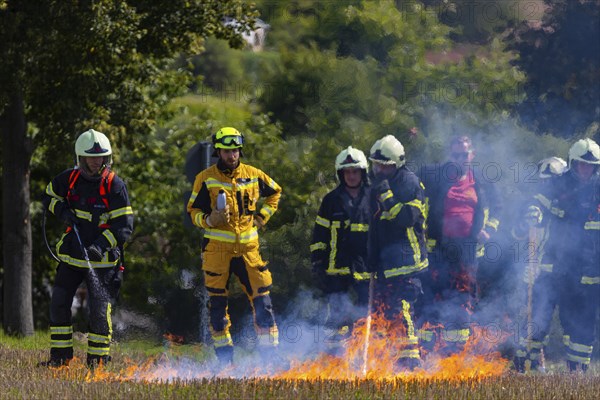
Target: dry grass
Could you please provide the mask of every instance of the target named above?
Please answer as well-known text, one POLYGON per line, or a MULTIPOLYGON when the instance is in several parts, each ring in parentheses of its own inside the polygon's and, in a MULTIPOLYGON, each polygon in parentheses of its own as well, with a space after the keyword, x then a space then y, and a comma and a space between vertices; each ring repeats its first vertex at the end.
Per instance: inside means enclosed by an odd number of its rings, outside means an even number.
MULTIPOLYGON (((0 344, 0 399, 163 399, 205 398, 214 399, 288 399, 292 398, 309 399, 382 399, 399 398, 422 399, 523 399, 537 398, 544 399, 595 399, 600 391, 600 374, 597 368, 591 373, 585 374, 520 375, 509 373, 497 378, 477 380, 450 381, 438 380, 412 381, 403 379, 381 380, 354 380, 346 381, 321 379, 308 381, 291 379, 283 380, 260 378, 231 379, 227 378, 204 378, 186 381, 175 379, 168 382, 145 382, 120 379, 120 371, 124 371, 133 364, 120 346, 116 349, 115 362, 106 369, 109 379, 92 382, 88 370, 78 360, 68 369, 59 370, 36 367, 37 363, 48 355, 46 350, 20 348, 14 343, 0 344)), ((166 357, 175 358, 171 349, 166 349, 166 357)), ((82 351, 77 349, 77 356, 83 357, 82 351)), ((139 361, 145 357, 140 351, 139 361)))

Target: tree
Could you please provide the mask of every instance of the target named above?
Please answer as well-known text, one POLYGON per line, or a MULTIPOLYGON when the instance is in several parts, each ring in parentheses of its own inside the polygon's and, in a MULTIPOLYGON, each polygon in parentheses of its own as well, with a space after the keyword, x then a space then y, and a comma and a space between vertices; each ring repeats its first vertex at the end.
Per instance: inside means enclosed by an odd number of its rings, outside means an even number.
POLYGON ((203 38, 212 35, 228 40, 233 47, 242 45, 239 31, 252 25, 252 9, 241 0, 202 0, 120 1, 108 0, 68 2, 57 0, 42 0, 34 2, 15 0, 1 0, 0 5, 0 128, 2 141, 3 199, 3 318, 4 329, 12 334, 28 335, 33 332, 31 293, 32 255, 30 205, 30 164, 33 151, 39 146, 45 147, 47 163, 65 166, 59 160, 64 155, 71 160, 72 144, 77 134, 90 126, 105 132, 117 143, 144 145, 139 137, 152 129, 162 106, 188 84, 190 76, 168 68, 172 58, 180 52, 199 50, 203 38), (224 16, 235 17, 240 23, 238 30, 220 24, 224 16))
POLYGON ((518 114, 525 125, 539 133, 548 133, 568 138, 582 134, 595 134, 600 136, 600 2, 596 0, 571 1, 565 0, 546 0, 546 12, 542 19, 525 22, 515 28, 508 38, 511 47, 521 55, 515 64, 527 74, 527 81, 523 88, 527 98, 517 109, 518 114))

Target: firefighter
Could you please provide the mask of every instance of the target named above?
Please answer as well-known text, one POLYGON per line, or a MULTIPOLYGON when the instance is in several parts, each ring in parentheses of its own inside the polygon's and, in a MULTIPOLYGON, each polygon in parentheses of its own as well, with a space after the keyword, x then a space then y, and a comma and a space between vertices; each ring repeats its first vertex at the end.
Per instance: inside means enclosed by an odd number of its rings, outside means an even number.
MULTIPOLYGON (((546 218, 538 225, 537 209, 532 210, 527 207, 521 214, 519 221, 512 228, 512 237, 525 245, 517 247, 523 251, 525 267, 523 277, 523 281, 528 288, 527 293, 527 311, 526 322, 522 324, 521 337, 514 361, 515 369, 519 372, 530 370, 544 371, 543 354, 547 344, 554 310, 558 305, 561 282, 559 275, 554 271, 559 243, 563 239, 557 231, 552 218, 546 218), (528 222, 533 218, 532 227, 528 222)), ((560 157, 550 157, 542 160, 538 163, 538 181, 535 189, 531 195, 540 198, 541 192, 546 191, 551 187, 552 178, 560 176, 567 171, 567 163, 560 157)))
POLYGON ((197 174, 187 208, 194 225, 204 229, 202 249, 202 268, 204 272, 204 284, 209 295, 210 328, 217 359, 222 366, 232 365, 233 361, 233 347, 228 310, 229 279, 232 274, 237 277, 252 307, 259 352, 265 360, 272 361, 276 356, 275 350, 280 342, 270 295, 272 277, 267 265, 259 253, 258 228, 262 228, 277 210, 282 188, 263 171, 240 161, 245 137, 234 127, 223 127, 211 137, 215 150, 213 156, 218 157, 218 162, 197 174), (219 193, 225 196, 226 206, 222 209, 217 208, 219 193), (265 198, 261 208, 257 203, 260 198, 265 198))
POLYGON ((462 351, 471 334, 471 317, 477 301, 477 267, 478 257, 484 256, 484 244, 498 231, 500 207, 499 196, 493 184, 482 176, 483 169, 475 169, 473 161, 475 154, 471 139, 467 136, 458 136, 451 139, 448 147, 449 159, 444 164, 427 165, 422 167, 420 173, 425 189, 426 202, 428 208, 427 231, 427 243, 429 251, 430 268, 424 279, 425 298, 419 313, 420 326, 419 335, 425 348, 431 351, 435 342, 441 342, 443 353, 450 354, 462 351), (436 329, 428 329, 426 323, 436 329))
POLYGON ((326 194, 322 201, 315 223, 312 242, 310 246, 313 276, 317 285, 326 296, 327 308, 325 326, 328 331, 326 343, 328 352, 332 354, 339 354, 342 349, 343 340, 350 336, 354 321, 364 314, 368 300, 369 274, 366 267, 367 259, 367 246, 369 219, 368 162, 362 151, 349 146, 338 154, 335 160, 335 167, 339 185, 333 190, 326 194), (353 307, 348 296, 348 291, 355 291, 357 310, 353 307))
POLYGON ((369 259, 369 270, 376 273, 376 301, 384 306, 386 318, 403 325, 406 336, 400 339, 401 343, 390 344, 400 346, 396 368, 410 370, 420 365, 420 356, 414 322, 414 305, 421 293, 418 275, 427 269, 428 263, 424 232, 425 226, 424 192, 417 176, 406 167, 404 147, 393 135, 388 135, 375 142, 370 151, 370 159, 372 163, 373 181, 370 204, 372 216, 369 231, 368 255, 369 259))
POLYGON ((89 325, 87 355, 87 365, 91 367, 110 361, 110 344, 112 335, 110 298, 116 296, 121 284, 123 269, 120 259, 123 246, 133 232, 133 213, 125 183, 111 170, 112 160, 112 148, 109 140, 103 133, 90 129, 79 136, 75 144, 76 166, 59 174, 47 185, 43 199, 43 206, 69 226, 56 246, 59 262, 51 295, 50 318, 50 333, 51 339, 50 360, 39 364, 46 366, 57 366, 68 365, 73 356, 73 329, 71 307, 75 293, 81 283, 86 281, 89 305, 89 325))
POLYGON ((538 206, 538 224, 547 217, 555 219, 561 236, 557 265, 562 287, 559 294, 559 308, 563 325, 567 364, 570 371, 586 371, 589 366, 593 349, 595 317, 600 306, 600 261, 598 246, 600 238, 598 211, 600 200, 600 148, 597 143, 590 139, 581 139, 572 145, 569 151, 569 172, 555 178, 552 187, 551 197, 541 197, 538 206), (548 207, 547 200, 552 200, 548 207))

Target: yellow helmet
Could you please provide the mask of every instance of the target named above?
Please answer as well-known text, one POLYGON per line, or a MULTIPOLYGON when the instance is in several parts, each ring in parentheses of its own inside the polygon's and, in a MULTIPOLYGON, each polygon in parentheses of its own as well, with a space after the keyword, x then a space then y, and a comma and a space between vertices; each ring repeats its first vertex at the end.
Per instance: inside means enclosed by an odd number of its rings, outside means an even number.
POLYGON ((236 129, 232 127, 225 127, 222 128, 214 134, 212 139, 214 147, 222 149, 228 149, 243 148, 244 138, 242 134, 236 129))
POLYGON ((594 140, 587 138, 585 139, 581 139, 574 143, 571 147, 569 151, 569 168, 573 167, 572 166, 572 161, 577 161, 596 165, 600 165, 600 147, 594 140))
POLYGON ((369 159, 374 162, 382 164, 395 164, 398 169, 405 164, 405 154, 403 145, 392 135, 388 135, 375 142, 370 151, 370 155, 369 159))
POLYGON ((105 164, 110 165, 112 162, 112 148, 109 140, 104 134, 93 129, 90 129, 80 134, 75 144, 75 152, 78 165, 80 161, 80 157, 96 157, 101 156, 106 157, 105 164))
POLYGON ((335 167, 337 171, 346 168, 357 168, 361 169, 368 170, 368 163, 366 158, 364 154, 361 150, 356 149, 349 145, 348 147, 340 152, 337 156, 335 162, 335 167))

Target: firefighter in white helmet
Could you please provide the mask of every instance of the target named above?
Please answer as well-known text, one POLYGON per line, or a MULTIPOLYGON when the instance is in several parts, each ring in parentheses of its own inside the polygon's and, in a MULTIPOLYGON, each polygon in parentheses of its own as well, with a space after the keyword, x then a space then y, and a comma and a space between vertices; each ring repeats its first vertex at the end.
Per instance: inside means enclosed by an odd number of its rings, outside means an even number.
MULTIPOLYGON (((553 271, 557 258, 558 246, 563 239, 555 230, 551 218, 547 218, 540 223, 534 223, 535 227, 530 227, 526 220, 531 217, 532 209, 526 209, 520 213, 518 222, 514 224, 511 233, 519 249, 526 249, 522 262, 523 270, 523 276, 525 298, 523 305, 528 304, 526 315, 521 325, 519 344, 514 360, 515 369, 520 372, 525 372, 531 370, 544 371, 544 364, 543 353, 548 341, 548 335, 551 325, 553 313, 559 302, 560 276, 553 271)), ((537 165, 538 172, 534 190, 530 191, 531 195, 536 195, 540 192, 547 189, 552 182, 552 178, 560 176, 567 171, 567 162, 559 157, 554 156, 540 160, 537 165)))
POLYGON ((385 315, 394 323, 400 323, 407 336, 389 345, 398 353, 397 369, 412 369, 420 364, 420 356, 414 322, 414 305, 421 293, 418 275, 428 268, 428 260, 424 233, 426 217, 423 188, 417 176, 406 167, 404 147, 394 136, 388 135, 375 142, 371 148, 369 158, 372 162, 373 180, 370 205, 372 216, 369 228, 369 269, 377 274, 376 301, 385 305, 385 315))
POLYGON ((75 144, 77 166, 62 172, 49 183, 44 194, 43 203, 46 209, 69 225, 56 247, 59 263, 52 291, 50 314, 50 331, 51 339, 50 360, 40 365, 55 366, 67 365, 73 357, 73 330, 71 306, 77 288, 84 280, 87 285, 90 309, 87 355, 87 363, 90 367, 110 361, 111 323, 111 297, 116 297, 120 287, 124 268, 121 262, 123 244, 129 239, 133 229, 133 214, 125 183, 111 170, 112 160, 112 148, 109 140, 103 133, 90 129, 79 136, 75 144))
MULTIPOLYGON (((569 371, 585 371, 589 366, 593 349, 595 316, 600 305, 600 280, 598 244, 600 240, 600 230, 598 215, 600 203, 600 183, 599 179, 600 157, 600 146, 590 138, 578 140, 570 147, 568 162, 569 170, 561 175, 554 178, 535 195, 534 201, 528 210, 527 219, 531 225, 536 227, 551 223, 550 236, 556 238, 551 244, 557 257, 552 270, 559 285, 558 290, 560 317, 564 332, 563 341, 566 347, 566 357, 569 371)), ((539 341, 543 342, 546 338, 534 336, 529 339, 535 342, 528 347, 533 348, 539 341)))
POLYGON ((229 281, 232 274, 239 280, 252 308, 259 352, 265 362, 284 361, 278 358, 276 351, 279 343, 279 336, 270 295, 272 276, 259 251, 258 228, 263 228, 277 210, 282 189, 272 178, 259 169, 241 162, 245 138, 238 130, 232 127, 225 127, 220 129, 211 137, 218 162, 196 175, 191 196, 186 207, 193 223, 204 230, 204 239, 202 247, 202 268, 204 272, 204 284, 209 295, 210 329, 217 358, 222 367, 233 363, 233 341, 230 331, 231 324, 228 312, 229 281), (220 192, 225 196, 225 207, 219 210, 218 201, 220 192))
POLYGON ((370 216, 369 207, 368 163, 363 152, 350 146, 338 153, 334 162, 339 185, 323 197, 316 219, 310 248, 313 276, 316 284, 326 296, 327 310, 325 314, 325 326, 329 331, 326 342, 327 351, 332 354, 339 354, 343 349, 343 340, 350 336, 354 321, 364 316, 368 298, 369 274, 366 267, 368 230, 370 216), (352 302, 350 292, 355 291, 356 303, 352 302))

